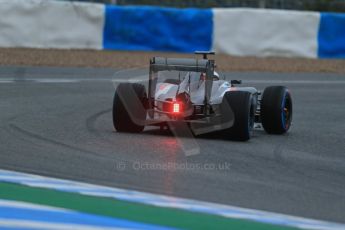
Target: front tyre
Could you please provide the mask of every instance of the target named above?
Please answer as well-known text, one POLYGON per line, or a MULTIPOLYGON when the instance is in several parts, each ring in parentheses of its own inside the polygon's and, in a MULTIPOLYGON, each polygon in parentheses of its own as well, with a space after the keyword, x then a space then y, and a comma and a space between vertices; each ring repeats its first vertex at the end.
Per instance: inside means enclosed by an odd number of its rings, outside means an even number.
POLYGON ((292 119, 292 99, 291 95, 289 91, 286 87, 282 86, 270 86, 265 89, 262 97, 260 113, 261 113, 261 120, 263 127, 267 133, 272 134, 282 134, 286 133, 289 129, 291 125, 292 119))
POLYGON ((147 96, 145 87, 143 85, 135 83, 122 83, 118 85, 115 93, 113 103, 113 113, 112 111, 113 119, 113 124, 115 129, 119 132, 127 132, 138 133, 143 131, 145 125, 146 113, 146 106, 147 96))

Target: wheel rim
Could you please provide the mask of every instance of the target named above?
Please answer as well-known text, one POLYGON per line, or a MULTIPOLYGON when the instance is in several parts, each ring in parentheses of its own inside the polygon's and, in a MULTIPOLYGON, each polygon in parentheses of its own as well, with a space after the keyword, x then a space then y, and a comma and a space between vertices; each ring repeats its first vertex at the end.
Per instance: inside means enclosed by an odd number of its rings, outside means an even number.
POLYGON ((251 106, 250 111, 249 119, 248 122, 249 132, 250 132, 252 131, 254 127, 255 113, 253 106, 251 106))
POLYGON ((290 126, 291 122, 292 108, 291 99, 288 92, 286 92, 284 96, 284 98, 282 104, 282 112, 281 110, 282 123, 283 129, 288 130, 290 126))

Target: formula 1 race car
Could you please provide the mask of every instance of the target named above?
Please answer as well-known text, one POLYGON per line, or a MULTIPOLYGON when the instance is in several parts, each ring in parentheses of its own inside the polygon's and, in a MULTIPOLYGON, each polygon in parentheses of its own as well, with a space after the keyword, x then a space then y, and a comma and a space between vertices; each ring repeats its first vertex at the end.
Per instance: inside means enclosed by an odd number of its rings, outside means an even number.
POLYGON ((204 56, 202 59, 173 58, 153 57, 150 62, 148 94, 144 85, 137 83, 120 83, 116 90, 113 103, 113 120, 114 128, 119 132, 142 132, 145 126, 158 126, 162 128, 178 122, 185 124, 194 135, 204 134, 210 132, 221 131, 230 139, 245 141, 250 139, 255 123, 261 123, 266 132, 272 134, 283 134, 289 130, 292 119, 292 99, 289 90, 283 86, 268 86, 262 94, 254 87, 239 87, 241 80, 226 81, 221 79, 215 69, 215 61, 206 57, 215 52, 195 52, 204 56))

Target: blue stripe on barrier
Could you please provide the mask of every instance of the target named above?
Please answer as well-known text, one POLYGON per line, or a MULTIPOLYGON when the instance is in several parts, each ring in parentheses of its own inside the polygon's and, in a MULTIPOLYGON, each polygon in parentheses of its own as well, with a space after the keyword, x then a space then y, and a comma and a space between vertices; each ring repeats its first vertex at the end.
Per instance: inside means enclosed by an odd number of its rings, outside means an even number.
POLYGON ((318 50, 318 54, 319 58, 345 58, 345 14, 337 13, 321 13, 320 24, 318 36, 318 43, 319 45, 318 50))
POLYGON ((164 51, 191 52, 198 50, 210 50, 212 45, 213 19, 212 9, 181 9, 154 7, 145 6, 141 7, 130 6, 122 7, 107 5, 105 12, 105 25, 103 37, 103 49, 125 50, 164 51))

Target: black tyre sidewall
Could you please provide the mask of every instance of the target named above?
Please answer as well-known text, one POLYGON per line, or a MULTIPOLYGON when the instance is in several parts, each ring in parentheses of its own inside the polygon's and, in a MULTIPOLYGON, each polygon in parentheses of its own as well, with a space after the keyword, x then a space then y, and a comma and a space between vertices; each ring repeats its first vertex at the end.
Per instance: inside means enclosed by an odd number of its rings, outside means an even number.
POLYGON ((291 95, 289 91, 286 87, 282 86, 270 86, 265 89, 262 97, 260 113, 261 113, 261 120, 263 127, 267 133, 272 134, 281 134, 286 133, 289 129, 291 125, 292 115, 292 100, 291 95), (285 126, 282 117, 282 112, 286 98, 289 98, 291 104, 290 119, 288 126, 285 126))
POLYGON ((144 127, 143 124, 146 118, 145 101, 147 96, 145 87, 143 85, 135 83, 120 83, 115 92, 113 103, 113 124, 115 129, 120 132, 132 132, 134 133, 143 131, 144 127), (127 101, 124 105, 124 99, 136 97, 139 100, 130 100, 131 104, 127 101))
POLYGON ((226 135, 229 139, 241 141, 245 141, 249 140, 252 134, 252 127, 250 127, 250 122, 249 122, 252 104, 252 95, 250 92, 242 91, 234 91, 230 92, 226 92, 223 99, 222 106, 226 106, 225 101, 230 107, 234 116, 234 123, 232 127, 228 129, 224 130, 226 135))

